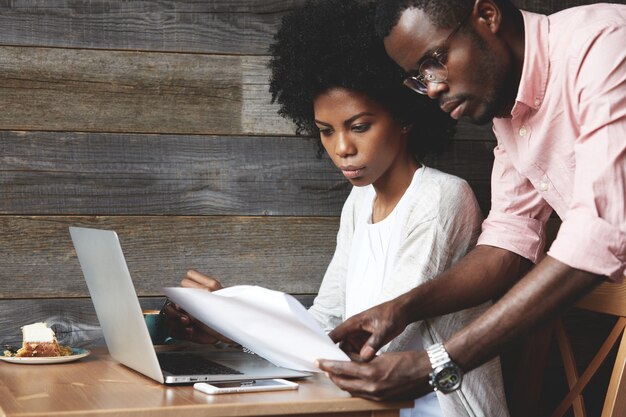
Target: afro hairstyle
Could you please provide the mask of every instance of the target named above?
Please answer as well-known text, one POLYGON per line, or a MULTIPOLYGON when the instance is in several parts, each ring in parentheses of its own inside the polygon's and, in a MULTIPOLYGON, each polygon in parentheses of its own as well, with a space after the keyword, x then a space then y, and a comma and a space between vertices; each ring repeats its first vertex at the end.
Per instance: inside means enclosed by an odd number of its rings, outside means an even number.
POLYGON ((403 125, 413 126, 408 136, 409 151, 418 159, 432 153, 442 153, 451 142, 456 122, 439 109, 435 101, 411 91, 403 85, 404 71, 387 56, 381 39, 377 37, 374 26, 375 3, 352 0, 327 0, 323 1, 309 1, 301 7, 286 14, 270 48, 270 90, 273 102, 279 105, 278 114, 295 122, 296 133, 320 137, 314 121, 314 98, 332 89, 339 88, 360 92, 386 108, 395 120, 403 125))

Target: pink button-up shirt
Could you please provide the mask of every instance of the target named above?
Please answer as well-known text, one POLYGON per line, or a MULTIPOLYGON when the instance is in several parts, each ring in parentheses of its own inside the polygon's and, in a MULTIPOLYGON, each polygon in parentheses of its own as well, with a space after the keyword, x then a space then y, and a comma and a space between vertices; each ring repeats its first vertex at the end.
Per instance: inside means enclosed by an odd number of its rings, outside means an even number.
POLYGON ((550 16, 523 12, 525 27, 525 55, 520 86, 511 118, 494 118, 494 131, 498 140, 492 177, 492 206, 478 243, 504 248, 536 262, 543 251, 545 224, 553 209, 563 221, 556 239, 548 252, 550 256, 572 267, 601 275, 620 281, 626 271, 626 6, 602 4, 569 9, 550 16))

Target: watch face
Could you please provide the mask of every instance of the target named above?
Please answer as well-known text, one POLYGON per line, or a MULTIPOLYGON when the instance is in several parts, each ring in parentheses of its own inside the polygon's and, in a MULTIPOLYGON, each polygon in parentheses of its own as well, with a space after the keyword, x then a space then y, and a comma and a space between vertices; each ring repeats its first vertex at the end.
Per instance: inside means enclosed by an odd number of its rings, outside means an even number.
POLYGON ((436 374, 435 379, 436 379, 435 383, 437 388, 443 392, 449 392, 453 391, 459 387, 462 379, 460 371, 455 365, 451 364, 447 364, 440 370, 436 374))

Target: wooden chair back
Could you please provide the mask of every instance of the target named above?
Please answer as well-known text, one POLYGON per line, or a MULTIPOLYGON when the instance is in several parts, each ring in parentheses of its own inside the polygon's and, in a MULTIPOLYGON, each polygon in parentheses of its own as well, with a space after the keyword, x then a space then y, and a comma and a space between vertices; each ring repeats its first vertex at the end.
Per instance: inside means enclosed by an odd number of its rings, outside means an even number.
POLYGON ((626 283, 618 284, 604 283, 577 303, 577 307, 595 312, 607 314, 618 317, 617 321, 612 330, 590 363, 579 377, 570 340, 566 332, 561 319, 557 320, 555 326, 555 335, 561 354, 569 388, 569 392, 550 417, 562 417, 571 406, 575 417, 587 417, 582 392, 598 369, 602 365, 615 344, 619 342, 619 346, 603 407, 601 417, 621 417, 626 416, 626 379, 624 375, 626 363, 626 334, 623 330, 626 326, 626 283))
POLYGON ((512 417, 537 415, 550 344, 552 340, 556 340, 562 361, 569 391, 549 417, 562 417, 572 408, 574 417, 588 417, 583 396, 583 391, 613 349, 616 343, 620 343, 602 409, 601 417, 626 417, 626 377, 624 376, 626 363, 626 335, 624 331, 626 324, 626 282, 621 284, 604 283, 577 303, 575 307, 595 312, 614 316, 618 319, 609 334, 583 372, 579 374, 570 338, 564 325, 563 319, 559 318, 538 331, 526 340, 519 361, 512 393, 509 399, 512 417))

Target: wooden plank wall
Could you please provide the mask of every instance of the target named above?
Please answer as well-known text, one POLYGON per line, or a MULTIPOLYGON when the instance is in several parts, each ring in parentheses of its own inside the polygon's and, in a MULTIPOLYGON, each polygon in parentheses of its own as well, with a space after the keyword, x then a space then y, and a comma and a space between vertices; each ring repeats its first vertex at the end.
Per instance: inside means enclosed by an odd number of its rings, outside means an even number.
MULTIPOLYGON (((71 224, 117 230, 142 304, 151 308, 160 305, 162 286, 177 285, 187 268, 194 267, 220 277, 226 285, 253 283, 295 294, 307 305, 312 301, 333 251, 339 212, 350 187, 326 158, 316 159, 316 139, 295 136, 293 127, 277 115, 267 92, 267 48, 283 14, 305 0, 122 1, 118 0, 0 0, 0 272, 0 343, 17 343, 21 339, 20 326, 43 319, 55 324, 62 343, 89 346, 102 343, 101 334, 67 230, 71 224)), ((460 124, 452 152, 428 163, 469 180, 486 214, 489 206, 489 180, 494 142, 490 127, 460 124)), ((518 6, 545 13, 590 1, 519 1, 518 6)))

